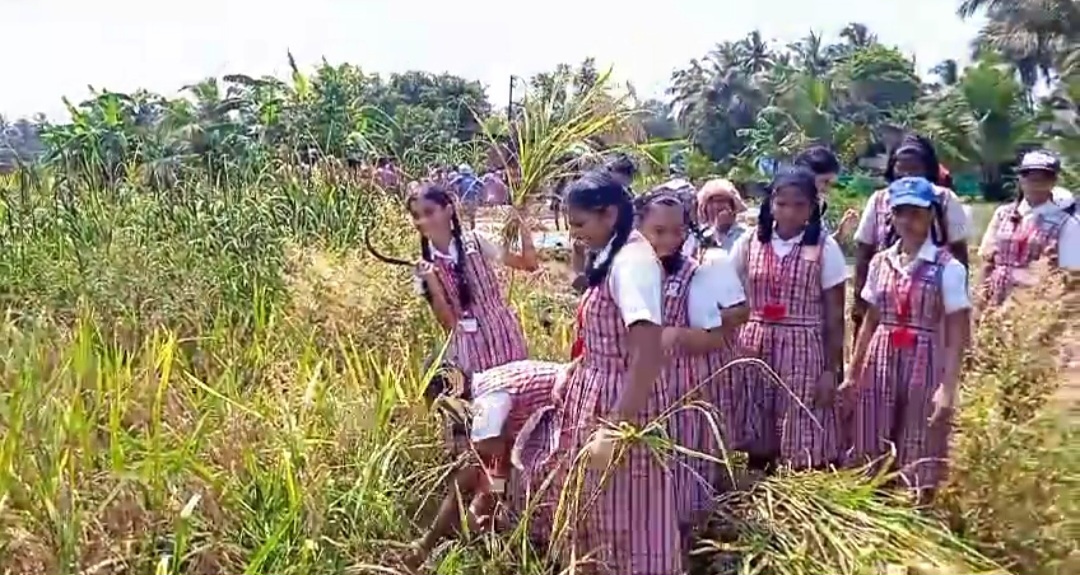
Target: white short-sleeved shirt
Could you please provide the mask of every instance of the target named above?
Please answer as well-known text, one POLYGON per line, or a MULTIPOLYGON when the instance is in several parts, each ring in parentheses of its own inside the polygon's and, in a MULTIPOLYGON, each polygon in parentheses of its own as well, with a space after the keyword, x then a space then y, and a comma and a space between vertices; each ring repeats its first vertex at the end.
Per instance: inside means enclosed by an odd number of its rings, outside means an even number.
MULTIPOLYGON (((821 252, 821 281, 823 290, 828 290, 844 283, 848 278, 848 272, 846 260, 838 243, 830 236, 822 234, 823 245, 821 252)), ((742 277, 746 277, 746 272, 749 244, 756 236, 756 231, 751 233, 745 233, 737 241, 732 251, 732 257, 736 267, 742 277)), ((783 258, 802 242, 803 232, 787 240, 779 238, 774 233, 771 242, 772 247, 778 257, 783 258)))
MULTIPOLYGON (((643 321, 662 326, 663 292, 663 269, 650 244, 635 231, 631 239, 614 257, 606 280, 626 326, 643 321)), ((601 265, 610 252, 610 243, 597 256, 594 265, 601 265)))
MULTIPOLYGON (((967 272, 965 265, 950 257, 941 274, 941 290, 944 313, 949 314, 972 308, 968 291, 967 272)), ((915 259, 906 266, 902 266, 898 243, 876 255, 870 267, 880 265, 890 265, 908 275, 914 272, 920 261, 935 262, 939 248, 928 239, 920 249, 915 259)), ((878 273, 870 273, 859 297, 871 305, 880 306, 887 286, 877 284, 878 273)))
MULTIPOLYGON (((945 217, 948 235, 951 242, 955 243, 969 240, 972 232, 970 219, 958 195, 952 189, 935 186, 938 191, 946 196, 945 217)), ((858 226, 855 232, 855 238, 859 243, 877 246, 877 223, 876 212, 880 196, 889 194, 887 188, 875 192, 863 208, 858 226)))
POLYGON ((700 243, 696 237, 692 234, 688 234, 686 239, 683 244, 680 251, 684 257, 692 258, 697 256, 697 253, 700 247, 700 243))
MULTIPOLYGON (((1061 199, 1055 197, 1053 201, 1048 201, 1033 208, 1023 199, 1016 207, 1018 212, 1025 221, 1038 217, 1058 217, 1065 218, 1060 228, 1058 242, 1058 266, 1062 269, 1073 271, 1080 269, 1080 221, 1074 216, 1070 216, 1064 212, 1062 205, 1071 205, 1061 199)), ((994 218, 983 236, 979 250, 979 255, 984 258, 990 257, 996 248, 996 240, 1000 216, 994 218)), ((1012 209, 1011 204, 997 207, 999 211, 1012 209)))
POLYGON ((746 302, 746 295, 734 263, 729 254, 719 249, 711 249, 706 251, 702 262, 692 278, 688 298, 688 314, 691 327, 699 329, 713 329, 722 326, 721 310, 737 306, 746 302))

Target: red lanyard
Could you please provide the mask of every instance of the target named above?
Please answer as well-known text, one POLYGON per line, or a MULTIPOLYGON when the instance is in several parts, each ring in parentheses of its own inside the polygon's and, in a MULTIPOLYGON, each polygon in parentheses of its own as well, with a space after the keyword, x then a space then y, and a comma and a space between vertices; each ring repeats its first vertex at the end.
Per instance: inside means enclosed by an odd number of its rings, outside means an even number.
POLYGON ((915 278, 919 275, 923 268, 925 261, 921 260, 919 262, 911 272, 911 275, 906 277, 897 270, 898 279, 893 285, 893 296, 896 302, 896 311, 899 323, 904 324, 909 324, 912 314, 912 302, 915 278))
MULTIPOLYGON (((767 304, 776 305, 781 305, 781 278, 786 274, 789 262, 784 258, 778 258, 774 247, 771 242, 762 246, 765 251, 764 258, 768 274, 767 279, 771 297, 771 301, 767 304), (780 260, 779 265, 776 261, 780 260)), ((794 250, 800 249, 795 247, 794 250)))
POLYGON ((1016 243, 1016 249, 1017 263, 1027 263, 1029 257, 1027 251, 1028 246, 1038 229, 1035 221, 1032 221, 1030 226, 1022 233, 1020 233, 1026 223, 1021 218, 1021 222, 1017 224, 1011 235, 1011 239, 1016 243))
POLYGON ((909 327, 912 314, 912 302, 914 287, 914 283, 922 271, 925 261, 920 261, 906 278, 899 270, 894 270, 899 277, 892 285, 893 296, 896 301, 897 322, 901 325, 890 330, 889 340, 895 348, 908 349, 915 347, 917 339, 914 331, 909 327))
POLYGON ((583 354, 584 350, 584 339, 583 335, 584 329, 584 308, 586 300, 589 294, 588 289, 577 307, 576 313, 575 338, 572 344, 571 353, 571 360, 575 360, 583 354))

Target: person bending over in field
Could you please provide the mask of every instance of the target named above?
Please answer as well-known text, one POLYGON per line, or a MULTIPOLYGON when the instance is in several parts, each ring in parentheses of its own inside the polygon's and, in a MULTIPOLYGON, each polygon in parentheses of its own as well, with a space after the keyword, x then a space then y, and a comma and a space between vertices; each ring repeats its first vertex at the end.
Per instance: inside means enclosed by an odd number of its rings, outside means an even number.
MULTIPOLYGON (((464 441, 477 456, 456 472, 436 518, 425 534, 413 543, 409 564, 414 568, 424 561, 441 540, 453 534, 462 523, 459 510, 467 503, 465 522, 470 531, 494 527, 501 508, 519 516, 526 511, 525 485, 531 485, 529 478, 515 472, 512 465, 512 452, 518 435, 533 415, 552 405, 556 391, 574 365, 522 359, 470 376, 452 362, 442 362, 425 389, 425 400, 430 404, 461 402, 463 410, 444 409, 448 422, 448 441, 452 450, 464 441)), ((546 539, 550 523, 542 519, 544 513, 537 511, 529 520, 530 532, 535 539, 546 539)))

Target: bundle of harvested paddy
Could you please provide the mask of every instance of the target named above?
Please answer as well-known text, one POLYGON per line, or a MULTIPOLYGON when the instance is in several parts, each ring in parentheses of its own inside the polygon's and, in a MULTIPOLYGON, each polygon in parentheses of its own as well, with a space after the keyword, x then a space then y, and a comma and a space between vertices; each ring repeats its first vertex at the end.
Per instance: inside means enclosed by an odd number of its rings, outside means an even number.
MULTIPOLYGON (((914 507, 906 494, 886 488, 894 477, 883 475, 869 477, 863 469, 829 472, 784 472, 761 480, 748 489, 731 492, 721 496, 714 537, 700 542, 694 555, 726 559, 724 573, 748 575, 882 575, 896 573, 987 575, 1007 575, 1006 571, 962 542, 944 526, 914 507)), ((717 560, 705 561, 718 566, 717 560)))

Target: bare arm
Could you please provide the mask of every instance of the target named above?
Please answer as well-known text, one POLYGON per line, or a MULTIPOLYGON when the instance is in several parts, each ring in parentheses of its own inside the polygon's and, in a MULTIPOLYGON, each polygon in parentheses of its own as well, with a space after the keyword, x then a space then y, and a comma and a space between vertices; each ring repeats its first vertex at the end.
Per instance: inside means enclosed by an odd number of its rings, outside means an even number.
POLYGON ((503 262, 507 267, 518 270, 531 272, 539 269, 539 261, 532 235, 532 228, 527 222, 527 218, 518 218, 520 246, 520 252, 513 252, 513 240, 509 237, 505 237, 503 245, 503 262))
POLYGON ((970 311, 965 309, 948 315, 945 319, 945 352, 943 377, 941 384, 950 395, 955 398, 959 380, 959 372, 963 357, 963 351, 967 344, 969 338, 970 324, 970 311))
POLYGON ((630 326, 628 339, 631 350, 628 381, 617 400, 613 416, 614 421, 634 421, 644 408, 660 374, 663 358, 661 339, 662 327, 649 322, 641 321, 630 326))
MULTIPOLYGON (((854 294, 860 294, 867 280, 870 262, 876 252, 876 247, 872 245, 857 241, 854 286, 854 294)), ((853 309, 853 315, 857 323, 861 321, 867 310, 867 303, 860 297, 856 297, 853 309)))
POLYGON ((721 349, 747 320, 750 314, 749 307, 745 303, 721 310, 722 325, 713 329, 685 328, 668 328, 678 330, 677 345, 682 349, 691 354, 706 354, 721 349))
POLYGON ((824 292, 825 306, 826 333, 825 352, 825 370, 837 373, 842 368, 843 360, 845 327, 844 323, 845 293, 846 285, 842 283, 824 292))
POLYGON ((861 379, 865 365, 866 354, 873 334, 879 325, 880 317, 878 310, 874 307, 869 307, 864 320, 856 336, 854 347, 850 360, 846 380, 853 383, 857 382, 861 379))
POLYGON ((456 314, 448 300, 446 292, 441 283, 435 274, 430 272, 422 274, 422 278, 430 295, 430 302, 434 313, 439 324, 448 332, 452 331, 456 327, 457 319, 456 314))

